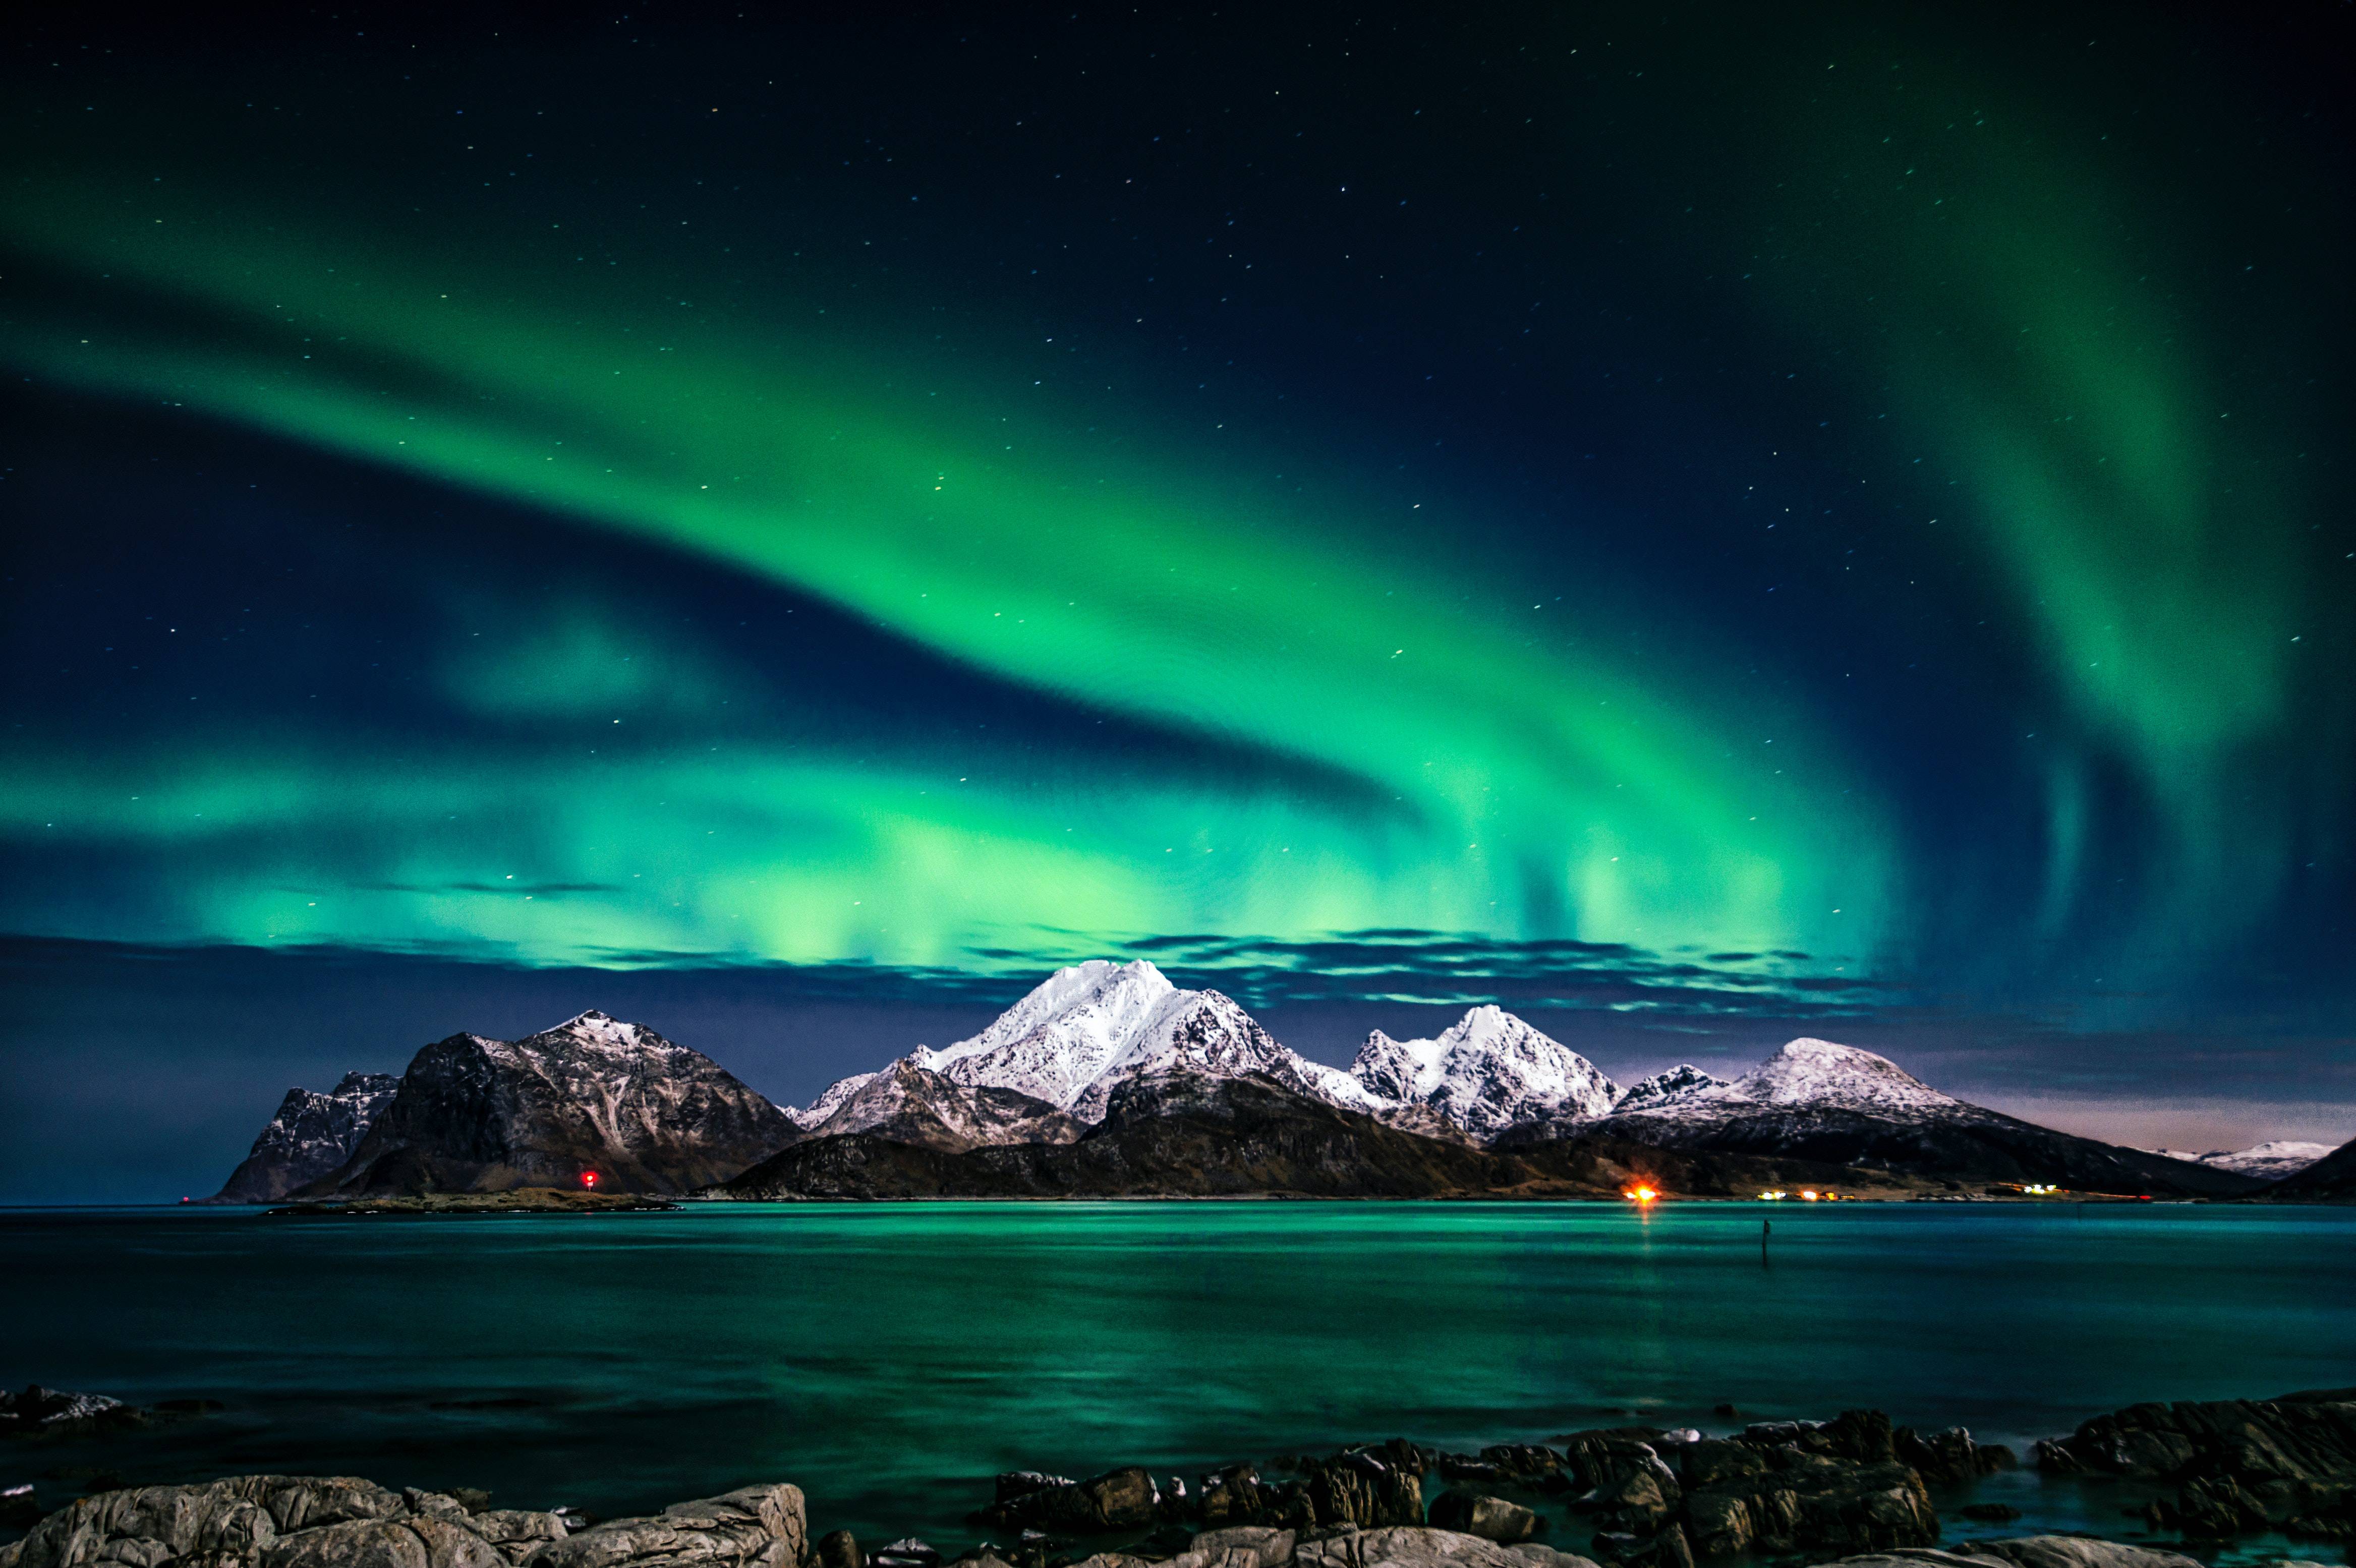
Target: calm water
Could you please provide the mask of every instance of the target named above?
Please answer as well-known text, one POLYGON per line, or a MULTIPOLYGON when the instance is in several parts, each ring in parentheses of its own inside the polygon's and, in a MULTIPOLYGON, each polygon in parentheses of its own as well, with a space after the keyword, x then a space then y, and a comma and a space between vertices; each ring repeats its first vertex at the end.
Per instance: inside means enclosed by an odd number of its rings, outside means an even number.
MULTIPOLYGON (((1169 1472, 1398 1435, 1462 1448, 1631 1419, 1723 1430, 1722 1401, 1751 1418, 1827 1416, 1856 1404, 2018 1445, 2137 1399, 2247 1396, 2356 1383, 2356 1211, 1775 1205, 1771 1254, 1761 1261, 1761 1205, 1670 1206, 1177 1203, 729 1207, 638 1216, 289 1221, 236 1211, 0 1212, 0 1375, 147 1401, 202 1395, 227 1403, 226 1414, 98 1448, 0 1448, 0 1464, 26 1470, 100 1463, 136 1483, 260 1468, 356 1472, 394 1484, 487 1487, 506 1507, 575 1503, 611 1515, 766 1478, 793 1479, 810 1494, 814 1524, 964 1542, 994 1470, 1036 1467, 1075 1473, 1135 1461, 1169 1472)), ((1979 1494, 2030 1511, 2005 1534, 2035 1525, 2126 1533, 2118 1493, 2022 1475, 1985 1482, 1979 1494)))

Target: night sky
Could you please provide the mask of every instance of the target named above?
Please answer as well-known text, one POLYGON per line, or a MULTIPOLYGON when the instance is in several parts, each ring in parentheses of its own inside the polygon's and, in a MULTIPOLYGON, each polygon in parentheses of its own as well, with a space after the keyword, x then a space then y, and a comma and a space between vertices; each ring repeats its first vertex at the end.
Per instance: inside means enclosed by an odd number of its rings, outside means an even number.
POLYGON ((979 1023, 1055 963, 1136 955, 1236 994, 1301 1050, 1342 1061, 1369 1027, 1427 1032, 1468 1002, 1500 1000, 1623 1074, 1688 1058, 1728 1072, 1803 1030, 1888 1050, 1942 1085, 2100 1136, 2200 1147, 2356 1131, 2356 486, 2350 482, 2351 16, 2348 7, 1472 7, 660 8, 546 16, 489 5, 249 8, 236 24, 59 6, 0 34, 0 1200, 168 1198, 215 1186, 288 1083, 385 1068, 455 1029, 515 1034, 593 1005, 645 1020, 785 1098, 979 1023))

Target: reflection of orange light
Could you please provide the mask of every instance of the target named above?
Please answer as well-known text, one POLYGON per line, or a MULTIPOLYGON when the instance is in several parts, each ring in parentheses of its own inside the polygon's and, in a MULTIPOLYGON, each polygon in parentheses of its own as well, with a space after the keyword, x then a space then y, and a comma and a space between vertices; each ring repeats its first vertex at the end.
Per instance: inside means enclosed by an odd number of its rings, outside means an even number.
POLYGON ((1623 1196, 1641 1204, 1650 1203, 1659 1197, 1658 1190, 1648 1185, 1639 1184, 1624 1190, 1623 1196))
POLYGON ((584 1171, 581 1179, 584 1188, 594 1189, 599 1179, 598 1173, 594 1170, 584 1171))

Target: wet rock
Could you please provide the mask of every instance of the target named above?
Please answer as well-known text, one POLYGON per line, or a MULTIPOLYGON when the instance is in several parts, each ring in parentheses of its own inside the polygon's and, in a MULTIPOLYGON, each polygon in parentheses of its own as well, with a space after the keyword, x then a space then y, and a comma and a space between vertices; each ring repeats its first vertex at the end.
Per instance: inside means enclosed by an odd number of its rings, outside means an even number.
POLYGON ((670 1505, 659 1515, 607 1520, 541 1548, 527 1561, 535 1568, 621 1568, 631 1565, 691 1562, 716 1568, 795 1568, 808 1550, 805 1503, 799 1488, 780 1484, 745 1488, 719 1497, 670 1505))
POLYGON ((1543 1528, 1544 1520, 1532 1509, 1496 1497, 1453 1489, 1444 1493, 1431 1504, 1430 1518, 1433 1526, 1472 1535, 1508 1545, 1526 1541, 1543 1528))
MULTIPOLYGON (((570 1532, 565 1520, 553 1511, 482 1509, 471 1514, 466 1523, 477 1534, 497 1548, 509 1563, 521 1563, 546 1543, 562 1540, 570 1532)), ((464 1500, 464 1491, 451 1494, 464 1500)))
POLYGON ((995 1493, 994 1501, 1003 1503, 1035 1492, 1075 1484, 1070 1478, 1035 1471, 1018 1471, 997 1474, 994 1482, 995 1493))
POLYGON ((1066 1534, 1096 1534, 1123 1530, 1146 1528, 1157 1522, 1160 1497, 1150 1474, 1141 1467, 1126 1467, 1076 1482, 1066 1482, 1023 1490, 993 1503, 978 1516, 986 1523, 1006 1529, 1033 1529, 1066 1534))
POLYGON ((1365 1529, 1422 1524, 1423 1509, 1419 1475, 1370 1451, 1348 1451, 1329 1460, 1310 1462, 1303 1470, 1299 1495, 1306 1509, 1308 1524, 1320 1529, 1351 1524, 1365 1529))
POLYGON ((943 1560, 941 1552, 919 1538, 908 1537, 887 1543, 873 1553, 872 1562, 877 1568, 937 1568, 943 1560))
POLYGON ((1694 1559, 1691 1547, 1681 1527, 1673 1523, 1647 1536, 1625 1531, 1599 1532, 1592 1544, 1597 1559, 1608 1568, 1692 1568, 1694 1559))
POLYGON ((1960 1426, 1920 1435, 1909 1427, 1897 1428, 1892 1437, 1896 1458, 1915 1469, 1928 1486, 1960 1486, 2000 1469, 2013 1467, 2012 1453, 2000 1445, 1983 1446, 1974 1442, 1968 1430, 1960 1426))
POLYGON ((1534 1546, 1506 1547, 1469 1534, 1426 1527, 1394 1527, 1345 1532, 1295 1547, 1294 1568, 1597 1568, 1590 1560, 1534 1546))
POLYGON ((1576 1435, 1566 1443, 1564 1467, 1577 1493, 1569 1507, 1594 1519, 1606 1533, 1628 1533, 1649 1541, 1670 1518, 1682 1499, 1682 1488, 1676 1477, 1650 1445, 1632 1437, 1600 1434, 1576 1435))
POLYGON ((2070 1437, 2038 1444, 2039 1467, 2055 1473, 2098 1473, 2178 1483, 2177 1498, 2155 1506, 2157 1521, 2191 1536, 2215 1540, 2298 1522, 2302 1533, 2338 1538, 2356 1531, 2356 1391, 2322 1391, 2275 1400, 2141 1404, 2090 1420, 2070 1437))
POLYGON ((855 1537, 850 1531, 838 1530, 819 1538, 816 1543, 814 1559, 815 1568, 864 1568, 864 1557, 855 1537))

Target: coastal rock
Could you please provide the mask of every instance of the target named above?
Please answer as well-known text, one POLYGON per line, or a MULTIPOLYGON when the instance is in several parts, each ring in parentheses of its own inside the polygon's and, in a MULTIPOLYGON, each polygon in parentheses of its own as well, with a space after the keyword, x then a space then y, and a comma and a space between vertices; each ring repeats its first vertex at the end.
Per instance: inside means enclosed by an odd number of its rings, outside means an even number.
POLYGON ((2154 1522, 2198 1537, 2218 1539, 2274 1528, 2325 1539, 2356 1535, 2356 1390, 2326 1390, 2295 1394, 2274 1400, 2141 1404, 2088 1420, 2069 1438, 2039 1443, 2039 1466, 2051 1473, 2101 1473, 2177 1484, 2177 1497, 2154 1505, 2154 1522))
POLYGON ((715 1498, 672 1504, 658 1515, 606 1520, 542 1547, 527 1560, 531 1568, 663 1568, 690 1564, 719 1568, 797 1568, 808 1547, 804 1497, 797 1486, 776 1484, 744 1488, 715 1498))
POLYGON ((1509 1545, 1528 1540, 1545 1522, 1534 1510, 1501 1498, 1451 1489, 1434 1500, 1430 1510, 1430 1524, 1509 1545))
POLYGON ((2179 1553, 2081 1537, 2044 1536, 1969 1543, 1951 1550, 1911 1549, 1851 1556, 1816 1564, 1813 1568, 1988 1568, 2008 1564, 2012 1568, 2202 1568, 2195 1560, 2179 1553))
POLYGON ((1310 1524, 1318 1529, 1354 1524, 1361 1529, 1422 1524, 1424 1516, 1419 1475, 1403 1465, 1362 1450, 1346 1452, 1329 1460, 1312 1461, 1303 1467, 1301 1486, 1310 1524))
POLYGON ((1965 1484, 1999 1470, 2016 1467, 2017 1461, 2009 1449, 2001 1445, 1976 1445, 1967 1429, 1958 1426, 1920 1435, 1911 1428, 1900 1427, 1892 1434, 1895 1456, 1916 1470, 1928 1486, 1954 1486, 1965 1484))
POLYGON ((391 1101, 401 1081, 394 1075, 352 1072, 325 1093, 291 1087, 273 1118, 258 1136, 246 1157, 210 1201, 220 1203, 263 1203, 279 1201, 305 1185, 331 1174, 348 1159, 376 1118, 391 1101))
POLYGON ((1247 1525, 1204 1531, 1194 1539, 1188 1553, 1175 1561, 1180 1568, 1282 1568, 1293 1560, 1297 1536, 1292 1530, 1247 1525), (1201 1554, 1202 1564, 1188 1563, 1187 1557, 1201 1554))
POLYGON ((1596 1568, 1590 1560, 1537 1546, 1507 1547, 1472 1535, 1440 1529, 1408 1526, 1348 1531, 1296 1546, 1293 1561, 1297 1568, 1596 1568))
POLYGON ((0 1391, 0 1435, 83 1435, 114 1427, 127 1427, 142 1424, 142 1413, 122 1401, 102 1394, 55 1390, 33 1383, 17 1394, 0 1391))
POLYGON ((839 1530, 819 1538, 814 1550, 815 1568, 864 1568, 865 1560, 855 1538, 851 1531, 839 1530))
POLYGON ((555 1028, 511 1042, 462 1033, 427 1046, 412 1061, 394 1094, 342 1166, 292 1195, 315 1199, 454 1192, 496 1192, 531 1187, 579 1189, 592 1172, 602 1192, 676 1193, 726 1180, 803 1136, 781 1110, 700 1053, 674 1044, 650 1029, 591 1011, 555 1028))
POLYGON ((407 1497, 359 1478, 259 1475, 228 1478, 202 1485, 126 1488, 81 1499, 41 1520, 23 1540, 0 1550, 0 1568, 74 1568, 100 1563, 139 1568, 507 1568, 509 1560, 469 1525, 415 1510, 407 1497))
POLYGON ((1000 1528, 1033 1530, 1061 1534, 1090 1534, 1151 1527, 1158 1520, 1160 1498, 1150 1473, 1141 1467, 1124 1467, 1083 1480, 1021 1489, 980 1511, 981 1521, 1000 1528))

